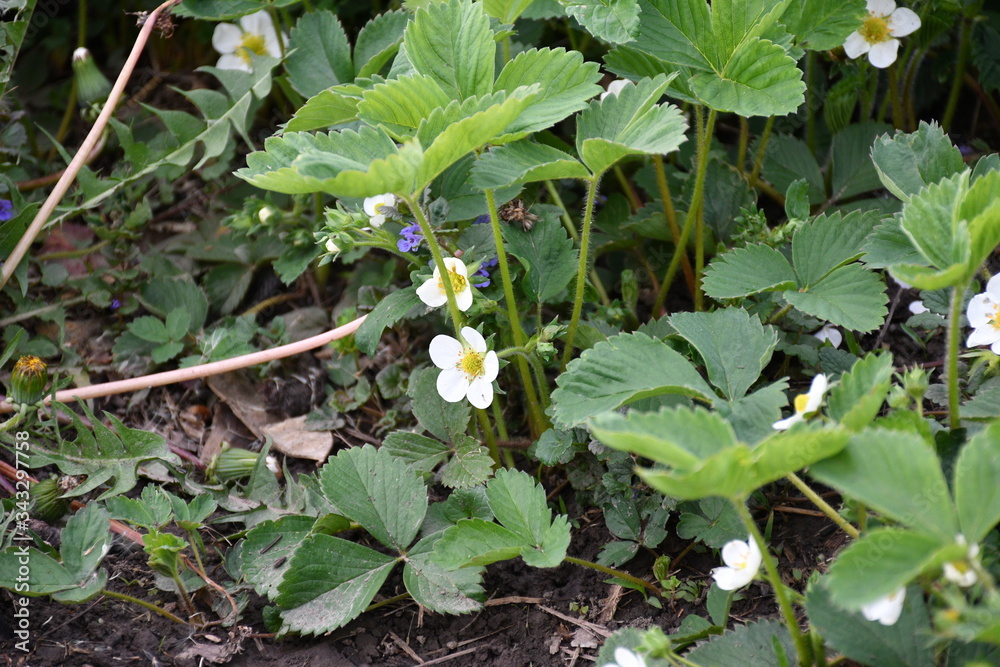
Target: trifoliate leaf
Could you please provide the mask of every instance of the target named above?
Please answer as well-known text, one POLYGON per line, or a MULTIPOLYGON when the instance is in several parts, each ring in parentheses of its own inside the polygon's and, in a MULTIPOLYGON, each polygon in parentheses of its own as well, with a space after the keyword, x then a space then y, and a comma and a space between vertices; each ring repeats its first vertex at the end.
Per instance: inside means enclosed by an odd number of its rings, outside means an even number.
POLYGON ((309 516, 286 516, 276 520, 268 520, 259 524, 249 532, 241 547, 242 562, 241 571, 247 582, 251 584, 258 593, 272 599, 277 595, 279 585, 291 564, 291 557, 310 534, 316 522, 316 518, 309 516))
POLYGON ((449 570, 434 560, 431 553, 412 554, 403 570, 403 581, 407 590, 419 604, 439 613, 464 614, 481 609, 485 595, 482 585, 482 569, 472 567, 449 570))
POLYGON ((797 45, 808 50, 820 51, 833 49, 842 45, 847 37, 860 26, 867 13, 865 2, 861 0, 804 0, 800 2, 793 2, 788 4, 780 20, 794 36, 797 45))
POLYGON ((286 124, 284 128, 285 132, 308 132, 346 123, 357 120, 358 116, 357 107, 361 97, 345 93, 344 86, 323 90, 307 100, 286 124))
POLYGON ((831 271, 858 258, 862 254, 861 247, 865 239, 872 231, 878 220, 878 213, 870 211, 866 212, 854 211, 843 217, 839 212, 828 215, 824 213, 798 229, 793 236, 792 249, 792 257, 799 284, 805 286, 811 285, 819 281, 831 271))
POLYGON ((928 123, 921 121, 917 132, 906 134, 899 130, 891 137, 887 134, 878 138, 872 149, 872 159, 883 183, 888 190, 905 202, 927 185, 938 182, 965 169, 960 151, 950 141, 936 122, 928 123))

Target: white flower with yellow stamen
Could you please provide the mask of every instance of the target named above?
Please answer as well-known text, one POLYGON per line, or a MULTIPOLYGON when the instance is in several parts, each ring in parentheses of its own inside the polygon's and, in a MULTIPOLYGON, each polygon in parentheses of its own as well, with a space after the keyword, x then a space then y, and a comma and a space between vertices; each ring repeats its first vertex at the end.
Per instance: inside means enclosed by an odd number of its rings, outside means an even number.
POLYGON ((445 401, 455 403, 467 398, 474 407, 487 408, 492 404, 494 391, 492 384, 499 374, 499 360, 495 351, 488 350, 484 337, 477 330, 464 326, 460 332, 466 343, 446 335, 437 335, 431 342, 429 351, 432 362, 441 370, 436 383, 438 392, 445 401))
MULTIPOLYGON (((444 261, 459 310, 466 311, 474 302, 466 265, 458 258, 445 258, 444 261)), ((434 308, 447 304, 447 296, 439 268, 435 267, 432 277, 425 281, 416 291, 420 299, 427 305, 434 308)))
POLYGON ((787 430, 797 423, 805 420, 807 416, 817 411, 822 403, 823 397, 827 388, 827 377, 823 374, 819 374, 814 377, 808 393, 796 396, 794 403, 795 412, 792 416, 774 423, 772 427, 777 430, 787 430))
POLYGON ((990 279, 984 293, 973 296, 968 305, 967 312, 967 317, 969 324, 974 330, 967 339, 966 346, 971 347, 990 345, 994 354, 1000 354, 1000 273, 990 279))
MULTIPOLYGON (((954 583, 962 587, 968 587, 976 583, 978 577, 970 562, 976 560, 979 554, 980 549, 978 544, 968 545, 967 558, 963 560, 943 563, 943 572, 945 579, 954 583)), ((966 538, 960 534, 956 536, 956 543, 963 546, 967 545, 966 538)))
POLYGON ((396 197, 390 193, 383 194, 365 198, 363 206, 364 211, 370 218, 370 225, 375 228, 379 228, 385 223, 386 217, 384 207, 394 208, 396 201, 396 197))
MULTIPOLYGON (((277 31, 267 11, 263 10, 240 18, 239 24, 227 23, 216 24, 212 39, 213 48, 222 54, 217 63, 217 68, 240 70, 252 73, 251 55, 281 57, 281 48, 277 31)), ((282 41, 287 44, 287 38, 282 32, 282 41)))
POLYGON ((750 536, 747 541, 734 540, 726 543, 722 548, 721 555, 726 567, 713 568, 711 575, 719 589, 729 591, 739 589, 751 582, 756 575, 762 562, 762 554, 754 538, 750 536))
POLYGON ((896 60, 900 42, 897 38, 909 35, 921 27, 921 21, 917 14, 906 8, 897 8, 894 0, 867 0, 868 15, 859 29, 848 36, 844 44, 845 53, 851 60, 867 53, 871 64, 877 68, 886 68, 896 60))

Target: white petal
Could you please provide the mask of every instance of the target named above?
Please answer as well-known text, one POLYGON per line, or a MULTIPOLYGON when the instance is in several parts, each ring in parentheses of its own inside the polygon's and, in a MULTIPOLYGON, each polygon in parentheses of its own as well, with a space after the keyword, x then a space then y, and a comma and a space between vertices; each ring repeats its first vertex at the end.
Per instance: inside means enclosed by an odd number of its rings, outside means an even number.
POLYGON ((873 45, 868 54, 869 59, 872 65, 877 68, 886 68, 895 62, 900 44, 899 39, 892 39, 873 45))
POLYGON ((967 566, 964 572, 950 562, 943 564, 943 572, 945 579, 954 583, 962 587, 968 587, 974 584, 977 580, 976 572, 967 566))
POLYGON ((467 343, 476 353, 485 354, 487 350, 485 339, 478 331, 470 327, 462 327, 461 334, 467 343))
POLYGON ((340 249, 332 238, 331 238, 326 241, 325 246, 326 250, 330 253, 336 253, 340 252, 340 249))
POLYGON ((615 664, 619 667, 647 667, 643 657, 637 654, 631 650, 625 647, 617 647, 614 652, 615 664))
POLYGON ((601 94, 600 99, 602 100, 609 96, 617 96, 623 88, 631 82, 626 79, 617 79, 609 84, 607 90, 601 94))
POLYGON ((454 272, 463 277, 468 277, 467 267, 462 260, 454 257, 446 257, 444 260, 444 264, 449 272, 454 272))
POLYGON ((471 306, 474 300, 470 285, 467 281, 465 289, 455 294, 456 300, 456 304, 459 310, 463 312, 467 311, 471 306))
POLYGON ((829 341, 834 348, 839 348, 839 346, 843 340, 843 336, 837 327, 828 323, 818 331, 813 334, 814 337, 823 342, 829 341))
POLYGON ((216 67, 220 69, 231 70, 239 70, 247 72, 252 72, 251 66, 242 57, 232 54, 223 54, 216 63, 216 67))
POLYGON ((747 569, 751 569, 756 574, 762 563, 762 554, 755 539, 752 536, 748 538, 748 544, 750 548, 750 554, 747 560, 746 567, 747 569))
POLYGON ((466 398, 469 390, 469 383, 464 373, 454 368, 443 369, 438 376, 436 384, 439 395, 447 402, 453 403, 461 401, 466 398))
POLYGON ((371 227, 378 229, 382 227, 385 222, 386 218, 384 214, 379 214, 371 217, 369 221, 371 227))
POLYGON ((892 0, 867 0, 867 8, 870 14, 883 17, 891 15, 896 8, 896 3, 892 0))
POLYGON ((746 585, 754 578, 755 572, 750 573, 747 577, 747 571, 743 570, 738 570, 727 567, 720 567, 712 570, 711 575, 720 589, 728 591, 739 589, 746 585))
POLYGON ((786 430, 790 428, 795 424, 804 420, 804 415, 797 412, 787 418, 779 421, 772 424, 772 428, 776 430, 786 430))
POLYGON ((483 379, 489 382, 491 382, 497 378, 499 369, 499 359, 495 351, 490 350, 485 356, 484 361, 484 366, 483 379))
POLYGON ((861 611, 865 618, 870 621, 877 621, 883 625, 889 626, 895 624, 901 614, 906 594, 905 588, 901 588, 892 593, 862 607, 861 611))
POLYGON ((808 414, 816 411, 822 404, 823 397, 827 389, 828 383, 825 374, 819 374, 814 377, 808 393, 808 400, 803 413, 808 414))
POLYGON ((742 567, 750 555, 750 547, 748 543, 740 540, 733 540, 726 543, 721 550, 721 556, 723 561, 726 565, 735 569, 742 569, 742 567))
POLYGON ((490 406, 493 400, 493 391, 492 382, 488 382, 482 376, 472 381, 469 385, 467 394, 470 402, 474 407, 484 409, 490 406))
POLYGON ((461 357, 463 350, 462 344, 455 338, 442 334, 434 337, 431 342, 429 348, 430 357, 435 366, 442 369, 454 369, 461 357))
POLYGON ((239 19, 240 26, 244 32, 264 36, 268 30, 274 31, 273 23, 269 14, 265 9, 260 11, 244 16, 239 19))
POLYGON ((921 22, 919 16, 911 10, 906 8, 899 8, 892 12, 887 22, 890 33, 893 37, 902 37, 912 33, 921 27, 921 22))
POLYGON ((1000 273, 996 274, 988 282, 986 288, 985 293, 989 294, 995 301, 1000 302, 1000 273))
POLYGON ((988 293, 983 293, 975 295, 971 298, 967 308, 967 318, 970 326, 977 327, 986 325, 990 322, 990 318, 997 312, 998 302, 988 293))
POLYGON ((976 347, 984 345, 994 345, 1000 342, 1000 330, 989 324, 975 328, 966 341, 966 347, 976 347))
POLYGON ((998 341, 992 344, 990 348, 993 353, 999 355, 1000 355, 1000 340, 998 340, 998 341))
POLYGON ((240 45, 243 33, 238 26, 230 23, 218 23, 215 27, 212 39, 212 45, 215 50, 222 54, 229 54, 234 52, 240 45))
MULTIPOLYGON (((279 43, 276 32, 272 31, 272 33, 264 35, 264 48, 266 55, 277 58, 281 58, 281 43, 279 43)), ((287 37, 283 32, 282 43, 287 44, 287 37)))
POLYGON ((912 314, 917 315, 929 312, 929 310, 924 304, 922 300, 915 300, 909 304, 908 308, 912 314))
POLYGON ((872 48, 872 45, 868 43, 868 40, 861 36, 860 32, 852 32, 844 41, 844 53, 846 53, 848 58, 854 59, 861 55, 868 53, 868 49, 872 48))
POLYGON ((425 281, 422 285, 417 288, 416 292, 421 301, 430 307, 434 308, 442 306, 448 301, 445 292, 439 286, 439 280, 435 277, 431 277, 425 281))

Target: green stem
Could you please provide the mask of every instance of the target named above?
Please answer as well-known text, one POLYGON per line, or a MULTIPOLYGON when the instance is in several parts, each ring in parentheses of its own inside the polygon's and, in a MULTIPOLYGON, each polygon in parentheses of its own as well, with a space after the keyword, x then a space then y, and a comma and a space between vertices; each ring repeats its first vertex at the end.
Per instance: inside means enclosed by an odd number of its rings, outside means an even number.
POLYGON ((536 354, 528 356, 540 390, 540 396, 542 403, 542 407, 543 411, 549 407, 551 401, 544 367, 536 354))
MULTIPOLYGON (((493 191, 489 189, 484 191, 491 222, 491 227, 496 248, 508 317, 515 346, 522 347, 526 346, 527 338, 522 326, 516 303, 511 275, 504 244, 493 191)), ((535 437, 548 428, 547 419, 541 411, 527 362, 521 357, 516 357, 516 364, 524 390, 532 428, 532 432, 535 437)))
POLYGON ((184 587, 179 575, 174 575, 172 578, 175 584, 184 604, 187 609, 190 616, 194 616, 197 612, 185 588, 184 587))
POLYGON ((704 268, 704 232, 703 199, 704 185, 716 114, 715 110, 711 108, 703 131, 699 137, 697 174, 691 202, 691 208, 696 210, 695 229, 695 250, 696 254, 694 303, 695 311, 703 310, 703 295, 701 287, 702 276, 704 268))
POLYGON ((744 116, 739 116, 740 128, 740 133, 738 143, 738 150, 736 164, 737 173, 741 176, 745 176, 745 164, 748 145, 749 127, 748 121, 744 116))
POLYGON ((794 473, 789 473, 786 477, 797 488, 816 506, 834 522, 839 527, 856 540, 860 535, 859 530, 845 520, 837 511, 824 500, 800 478, 794 473))
MULTIPOLYGON (((509 441, 509 436, 506 424, 498 401, 494 401, 491 405, 494 419, 500 439, 504 441, 509 441)), ((503 449, 504 464, 509 469, 513 469, 515 465, 512 452, 508 449, 503 449)))
MULTIPOLYGON (((502 465, 496 438, 491 427, 487 413, 484 409, 478 408, 476 410, 477 418, 484 437, 487 443, 489 452, 494 464, 494 469, 499 469, 502 465)), ((496 405, 496 400, 492 403, 496 405)))
MULTIPOLYGON (((675 247, 678 249, 681 233, 667 180, 662 155, 653 155, 653 161, 658 190, 663 205, 665 216, 675 247)), ((695 289, 694 273, 686 253, 681 253, 682 266, 690 292, 693 296, 695 289)))
POLYGON ((960 326, 961 322, 963 300, 967 282, 963 280, 962 284, 953 288, 949 316, 948 327, 947 370, 949 417, 949 425, 952 430, 959 428, 960 424, 960 416, 959 412, 960 398, 958 383, 958 360, 961 330, 960 326))
POLYGON ((601 565, 597 563, 569 556, 564 557, 565 562, 596 570, 615 577, 631 582, 648 590, 655 595, 661 595, 662 593, 660 589, 652 583, 616 569, 601 565))
POLYGON ((625 195, 628 200, 633 214, 643 207, 638 195, 625 175, 619 164, 613 166, 613 171, 625 195))
POLYGON ((571 359, 574 348, 574 341, 582 309, 589 255, 590 234, 595 200, 599 181, 602 174, 596 174, 589 179, 589 185, 585 211, 582 226, 578 272, 577 277, 575 298, 561 365, 563 370, 571 359))
POLYGON ((893 124, 896 130, 905 130, 905 124, 899 89, 899 81, 898 68, 895 62, 889 66, 887 73, 889 81, 893 124))
POLYGON ((576 245, 579 243, 579 235, 562 199, 551 180, 545 180, 544 184, 549 195, 555 205, 562 209, 561 219, 565 228, 576 245))
POLYGON ((101 595, 118 599, 139 605, 148 609, 174 622, 181 624, 187 624, 187 622, 156 605, 123 593, 119 593, 106 589, 102 589, 101 595))
POLYGON ((789 303, 785 303, 787 304, 767 319, 768 320, 764 323, 769 325, 774 324, 784 318, 787 313, 794 307, 789 303))
POLYGON ((767 119, 765 126, 756 154, 754 164, 749 179, 749 185, 752 189, 756 184, 760 173, 768 142, 771 135, 775 119, 773 115, 767 119))
POLYGON ((811 648, 799 625, 778 570, 776 561, 769 551, 764 539, 742 499, 730 499, 741 519, 753 538, 757 543, 760 550, 767 577, 773 587, 778 604, 796 648, 799 659, 799 664, 805 667, 811 663, 811 648))
POLYGON ((807 116, 806 121, 807 126, 806 131, 807 145, 811 153, 816 154, 816 112, 815 95, 812 84, 812 78, 813 72, 816 67, 816 59, 815 52, 811 50, 807 52, 805 72, 805 81, 806 87, 805 98, 806 112, 807 116))
POLYGON ((463 319, 456 300, 453 285, 439 245, 431 227, 415 199, 403 197, 417 221, 430 249, 437 268, 446 294, 448 311, 451 318, 456 335, 460 341, 463 340, 461 333, 463 319))
POLYGON ((967 17, 963 17, 961 26, 956 66, 952 74, 953 79, 946 106, 941 122, 941 126, 944 132, 949 132, 956 111, 959 95, 962 85, 968 57, 972 27, 972 21, 967 17))

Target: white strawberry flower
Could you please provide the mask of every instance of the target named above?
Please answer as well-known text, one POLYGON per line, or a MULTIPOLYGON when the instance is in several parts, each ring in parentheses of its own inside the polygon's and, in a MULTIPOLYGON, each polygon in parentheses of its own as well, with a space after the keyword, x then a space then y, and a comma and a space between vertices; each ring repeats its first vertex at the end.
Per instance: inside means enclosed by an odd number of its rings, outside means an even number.
POLYGON ((789 417, 774 423, 772 427, 777 430, 787 430, 797 423, 805 420, 807 416, 817 411, 821 405, 828 383, 825 374, 818 374, 814 378, 807 394, 802 394, 795 397, 794 402, 795 413, 789 417))
POLYGON ((877 621, 881 624, 887 626, 894 625, 898 620, 901 614, 905 600, 906 592, 905 587, 901 587, 895 591, 872 602, 861 607, 861 612, 868 621, 877 621))
POLYGON ((720 589, 728 591, 739 589, 751 582, 756 575, 762 562, 762 554, 754 538, 751 535, 747 541, 734 540, 726 543, 722 548, 721 555, 726 567, 713 568, 711 575, 720 589))
POLYGON ((635 652, 627 648, 619 646, 614 651, 615 663, 607 663, 602 667, 646 667, 646 663, 643 657, 635 652))
POLYGON ((871 64, 877 68, 885 68, 895 62, 900 44, 898 37, 909 35, 921 27, 921 21, 917 14, 908 8, 897 8, 894 0, 867 0, 868 15, 859 29, 848 36, 843 46, 848 57, 853 59, 867 53, 871 64))
MULTIPOLYGON (((968 545, 967 558, 959 561, 946 562, 943 566, 943 574, 946 579, 962 587, 968 587, 974 584, 978 579, 976 572, 969 563, 978 557, 980 549, 978 544, 968 545)), ((963 546, 967 545, 966 538, 960 534, 956 536, 956 543, 963 546)))
POLYGON ((437 335, 431 342, 429 350, 431 361, 441 370, 436 383, 438 392, 445 401, 455 403, 467 398, 474 407, 487 408, 492 404, 494 391, 492 384, 499 372, 499 360, 495 351, 488 350, 484 337, 477 330, 464 326, 461 331, 464 343, 455 338, 445 335, 437 335))
MULTIPOLYGON (((473 296, 466 266, 460 259, 450 257, 443 260, 445 264, 459 310, 466 311, 473 304, 473 296)), ((447 304, 447 295, 439 269, 435 267, 432 276, 416 289, 416 293, 423 302, 430 307, 435 308, 447 304)))
MULTIPOLYGON (((222 54, 217 63, 218 69, 231 69, 252 72, 251 54, 281 58, 281 48, 278 35, 271 18, 266 9, 240 18, 238 24, 228 23, 217 23, 212 38, 213 49, 222 54)), ((287 38, 282 32, 282 41, 287 43, 287 38)))
POLYGON ((989 280, 985 292, 972 297, 967 308, 967 317, 969 324, 974 330, 967 339, 966 346, 971 347, 990 345, 994 354, 1000 354, 1000 273, 989 280))
POLYGON ((392 208, 396 205, 396 197, 390 193, 383 194, 365 198, 363 206, 364 211, 370 218, 370 225, 375 228, 379 228, 385 223, 386 217, 384 207, 392 208))
POLYGON ((827 323, 818 331, 813 334, 813 336, 822 342, 829 341, 834 348, 839 348, 839 346, 843 340, 843 336, 837 327, 833 324, 827 323))

